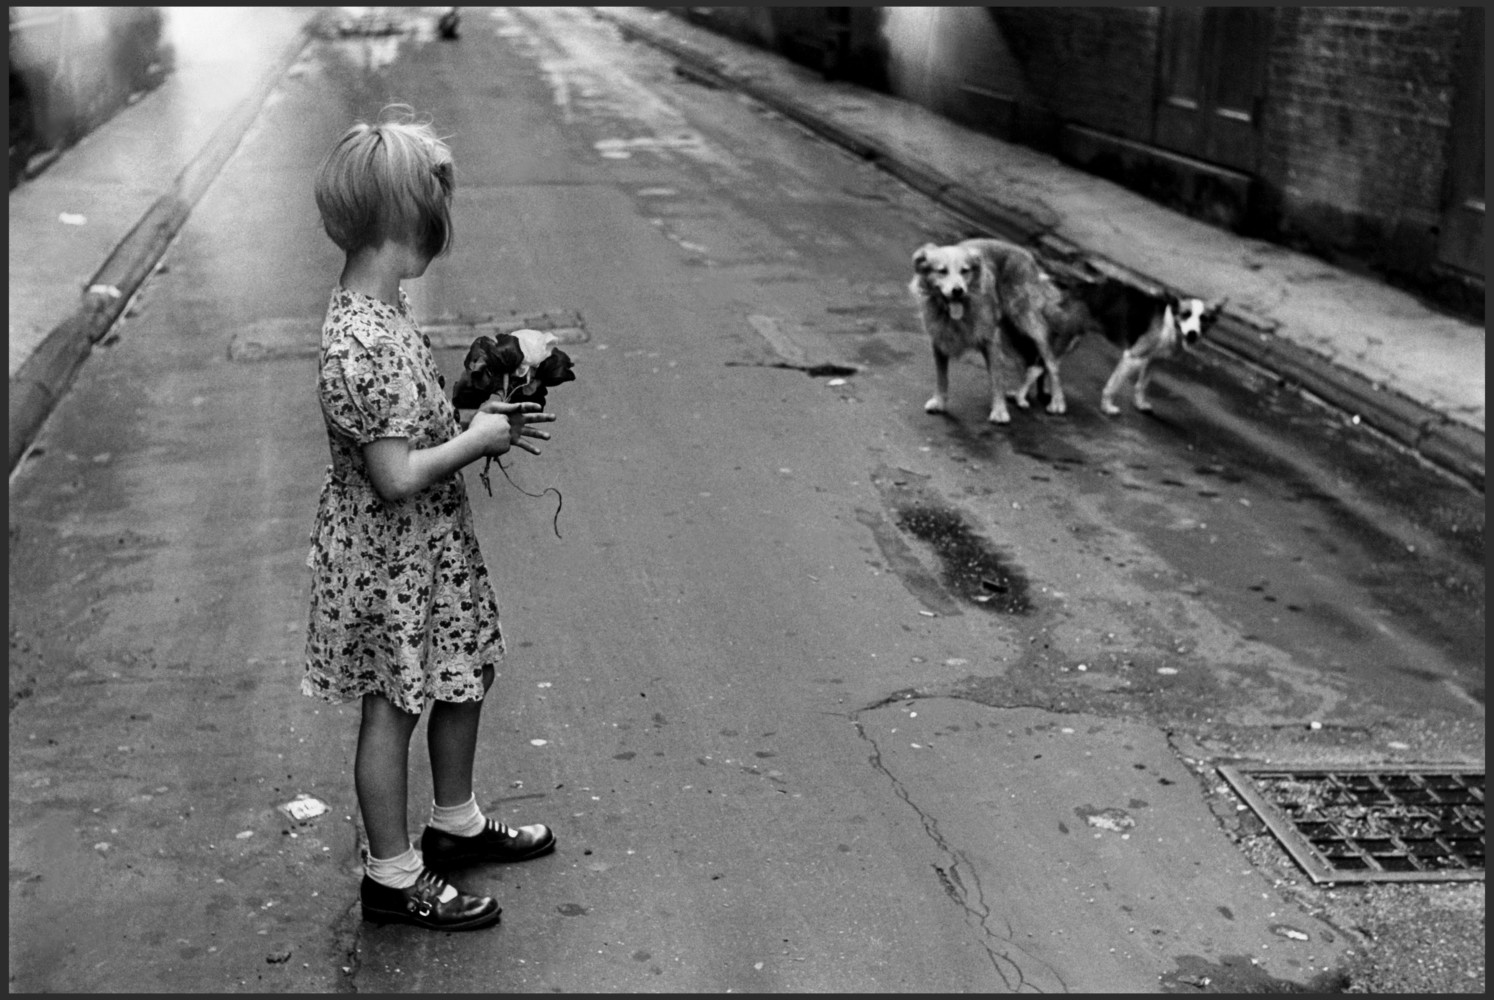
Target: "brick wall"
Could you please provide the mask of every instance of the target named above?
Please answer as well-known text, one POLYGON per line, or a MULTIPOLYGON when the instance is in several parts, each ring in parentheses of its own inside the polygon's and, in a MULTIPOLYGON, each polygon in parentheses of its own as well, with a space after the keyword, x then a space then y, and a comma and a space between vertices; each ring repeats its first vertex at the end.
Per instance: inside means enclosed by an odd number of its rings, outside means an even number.
POLYGON ((1269 67, 1267 116, 1263 125, 1262 179, 1275 190, 1282 227, 1350 248, 1407 227, 1435 226, 1442 203, 1461 12, 1453 7, 1278 8, 1269 67))
POLYGON ((1070 7, 1044 6, 994 8, 995 17, 1010 48, 1020 62, 1028 84, 1047 111, 1065 120, 1094 127, 1134 141, 1150 141, 1156 84, 1157 44, 1160 9, 1139 7, 1070 7))
MULTIPOLYGON (((1482 278, 1449 286, 1438 273, 1438 233, 1448 196, 1454 107, 1460 85, 1460 39, 1470 23, 1466 10, 1455 7, 1274 7, 1260 127, 1259 165, 1253 175, 1235 174, 1236 187, 1218 187, 1217 176, 1157 154, 1157 93, 1163 7, 1073 7, 1041 5, 1020 7, 854 8, 850 80, 895 91, 997 136, 1074 158, 1072 124, 1128 153, 1076 162, 1201 217, 1351 263, 1358 260, 1461 308, 1482 312, 1482 278)), ((720 29, 780 49, 787 24, 824 13, 784 16, 785 8, 694 8, 715 14, 720 29)))

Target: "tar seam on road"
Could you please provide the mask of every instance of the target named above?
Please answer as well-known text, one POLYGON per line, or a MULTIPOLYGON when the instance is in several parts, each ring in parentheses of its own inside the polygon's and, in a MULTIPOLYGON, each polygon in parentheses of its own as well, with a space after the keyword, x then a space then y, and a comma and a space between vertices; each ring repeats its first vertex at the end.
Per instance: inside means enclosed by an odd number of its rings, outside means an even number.
POLYGON ((889 781, 895 795, 913 811, 935 848, 950 859, 947 868, 933 867, 945 893, 965 912, 967 923, 972 923, 982 935, 982 944, 997 975, 1007 989, 1014 992, 1035 986, 1024 973, 1022 962, 1013 958, 1009 951, 1019 952, 1025 958, 1042 965, 1059 985, 1064 986, 1057 970, 1037 956, 1024 952, 1013 940, 1014 931, 1008 922, 1003 936, 991 927, 993 913, 987 904, 978 873, 968 859, 941 834, 937 820, 915 802, 907 788, 887 766, 877 741, 869 734, 860 716, 896 701, 901 702, 914 697, 910 694, 903 697, 889 697, 849 715, 859 737, 871 746, 868 762, 889 781), (962 871, 966 871, 971 885, 967 886, 962 871))

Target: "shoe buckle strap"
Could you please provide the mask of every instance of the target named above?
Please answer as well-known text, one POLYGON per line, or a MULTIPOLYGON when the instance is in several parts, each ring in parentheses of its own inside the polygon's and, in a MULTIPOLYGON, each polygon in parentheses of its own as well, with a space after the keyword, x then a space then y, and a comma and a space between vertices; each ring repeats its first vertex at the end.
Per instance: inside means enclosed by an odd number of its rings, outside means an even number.
POLYGON ((445 886, 444 880, 427 870, 422 873, 415 886, 416 893, 407 900, 407 910, 422 917, 429 917, 445 886))

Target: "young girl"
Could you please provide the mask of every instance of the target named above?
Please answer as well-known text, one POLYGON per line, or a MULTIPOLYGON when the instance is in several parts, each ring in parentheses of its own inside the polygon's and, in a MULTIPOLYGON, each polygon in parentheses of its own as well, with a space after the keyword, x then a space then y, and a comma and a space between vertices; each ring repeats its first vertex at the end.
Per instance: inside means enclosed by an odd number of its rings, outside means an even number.
POLYGON ((369 845, 360 895, 365 919, 406 922, 447 931, 495 924, 501 911, 493 898, 460 893, 436 872, 471 863, 528 859, 553 849, 556 838, 543 824, 510 828, 483 816, 473 795, 472 775, 481 706, 504 648, 494 594, 478 545, 460 469, 479 458, 502 455, 513 447, 540 454, 526 438, 549 439, 549 434, 530 425, 555 419, 534 404, 485 403, 463 428, 399 282, 421 276, 432 259, 450 249, 454 169, 449 148, 404 108, 399 118, 351 127, 322 162, 314 194, 325 230, 347 257, 323 324, 318 390, 331 453, 307 561, 313 573, 304 692, 335 703, 362 699, 354 782, 369 845), (409 740, 426 705, 431 704, 427 735, 435 801, 418 851, 411 845, 406 824, 409 740))

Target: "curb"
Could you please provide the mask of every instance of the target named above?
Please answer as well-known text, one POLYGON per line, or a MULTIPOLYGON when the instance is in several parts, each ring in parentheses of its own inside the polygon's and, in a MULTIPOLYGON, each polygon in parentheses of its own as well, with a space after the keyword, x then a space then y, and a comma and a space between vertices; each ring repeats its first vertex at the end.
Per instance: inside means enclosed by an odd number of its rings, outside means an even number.
POLYGON ((91 351, 124 312, 135 293, 153 271, 195 205, 233 154, 273 89, 309 43, 319 20, 313 15, 300 29, 295 39, 261 77, 253 91, 222 122, 205 145, 179 173, 168 191, 159 197, 109 255, 86 286, 75 313, 54 327, 9 380, 9 470, 13 472, 57 403, 63 397, 91 351))
POLYGON ((1232 355, 1270 372, 1283 382, 1320 398, 1326 403, 1365 423, 1425 460, 1483 490, 1485 486, 1485 435, 1472 427, 1458 423, 1420 403, 1294 343, 1257 330, 1226 312, 1205 343, 1221 354, 1232 355))
MULTIPOLYGON (((1485 487, 1485 432, 1453 420, 1425 405, 1383 387, 1292 342, 1257 329, 1226 311, 1210 340, 1221 354, 1246 360, 1357 418, 1433 465, 1483 491, 1485 487)), ((718 85, 742 92, 866 160, 980 228, 1026 246, 1055 251, 1068 264, 1104 258, 1055 237, 1048 226, 1021 209, 997 203, 926 164, 888 150, 873 139, 846 128, 772 88, 735 74, 719 59, 637 22, 632 16, 604 8, 594 8, 596 15, 616 27, 625 39, 643 41, 679 59, 718 85)), ((1139 274, 1142 283, 1168 288, 1164 282, 1139 274)))

